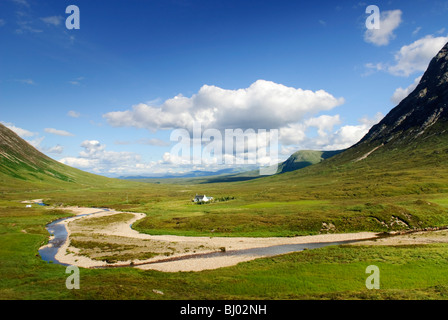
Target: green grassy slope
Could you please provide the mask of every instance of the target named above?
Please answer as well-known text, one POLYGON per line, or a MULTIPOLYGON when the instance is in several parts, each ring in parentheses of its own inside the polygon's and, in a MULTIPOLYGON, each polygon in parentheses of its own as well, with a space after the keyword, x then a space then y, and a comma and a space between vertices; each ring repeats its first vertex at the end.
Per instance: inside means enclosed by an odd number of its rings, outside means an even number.
POLYGON ((298 170, 306 167, 311 165, 319 163, 326 159, 330 158, 342 152, 344 150, 334 151, 327 151, 305 150, 300 150, 291 155, 287 160, 280 164, 278 169, 278 173, 283 173, 298 170))
POLYGON ((37 150, 6 127, 0 124, 0 193, 12 192, 45 190, 64 189, 73 189, 93 187, 104 187, 118 185, 125 185, 125 182, 92 174, 67 166, 48 157, 37 150))

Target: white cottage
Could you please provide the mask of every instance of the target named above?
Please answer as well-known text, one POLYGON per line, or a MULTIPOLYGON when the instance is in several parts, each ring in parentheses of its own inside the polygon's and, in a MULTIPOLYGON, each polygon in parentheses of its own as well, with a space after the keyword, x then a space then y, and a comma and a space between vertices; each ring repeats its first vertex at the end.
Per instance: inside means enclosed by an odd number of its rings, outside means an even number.
POLYGON ((196 202, 208 202, 214 198, 212 197, 208 197, 205 195, 196 195, 193 201, 196 202))

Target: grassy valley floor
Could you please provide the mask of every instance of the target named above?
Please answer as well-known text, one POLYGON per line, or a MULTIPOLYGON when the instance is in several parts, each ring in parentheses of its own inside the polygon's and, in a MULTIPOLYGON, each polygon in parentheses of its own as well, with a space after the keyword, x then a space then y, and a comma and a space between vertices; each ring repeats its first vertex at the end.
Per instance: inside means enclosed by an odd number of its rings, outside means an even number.
MULTIPOLYGON (((0 299, 446 299, 448 295, 448 258, 448 243, 420 244, 397 244, 392 246, 368 245, 348 245, 318 249, 241 263, 236 266, 200 272, 165 273, 151 270, 144 271, 133 268, 101 269, 80 269, 80 290, 68 290, 65 286, 66 276, 65 267, 44 262, 37 254, 37 249, 49 239, 45 224, 68 214, 59 210, 51 210, 41 207, 26 208, 19 201, 3 200, 0 204, 0 268, 2 276, 0 299), (378 266, 381 273, 381 290, 367 290, 365 284, 367 276, 366 269, 370 265, 378 266)), ((446 204, 445 199, 439 199, 440 206, 446 204)))

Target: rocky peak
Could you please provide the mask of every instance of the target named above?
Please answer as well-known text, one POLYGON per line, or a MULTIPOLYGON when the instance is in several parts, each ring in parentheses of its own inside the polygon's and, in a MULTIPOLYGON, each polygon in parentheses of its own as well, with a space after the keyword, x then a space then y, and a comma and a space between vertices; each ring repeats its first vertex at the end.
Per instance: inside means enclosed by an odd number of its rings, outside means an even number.
POLYGON ((415 138, 423 134, 429 128, 437 122, 448 121, 448 42, 431 61, 420 82, 413 92, 400 102, 400 104, 391 110, 377 125, 373 126, 363 139, 357 144, 368 143, 386 144, 395 141, 399 141, 408 138, 415 138))

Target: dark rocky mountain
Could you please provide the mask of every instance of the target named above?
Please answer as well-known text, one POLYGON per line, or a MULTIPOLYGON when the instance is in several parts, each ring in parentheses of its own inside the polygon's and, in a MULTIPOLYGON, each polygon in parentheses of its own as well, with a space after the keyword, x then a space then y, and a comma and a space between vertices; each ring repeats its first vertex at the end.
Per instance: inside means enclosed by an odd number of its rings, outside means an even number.
POLYGON ((357 145, 368 143, 373 143, 378 145, 418 138, 423 135, 426 131, 437 123, 448 122, 448 42, 431 61, 418 86, 377 124, 373 126, 370 130, 357 145))

